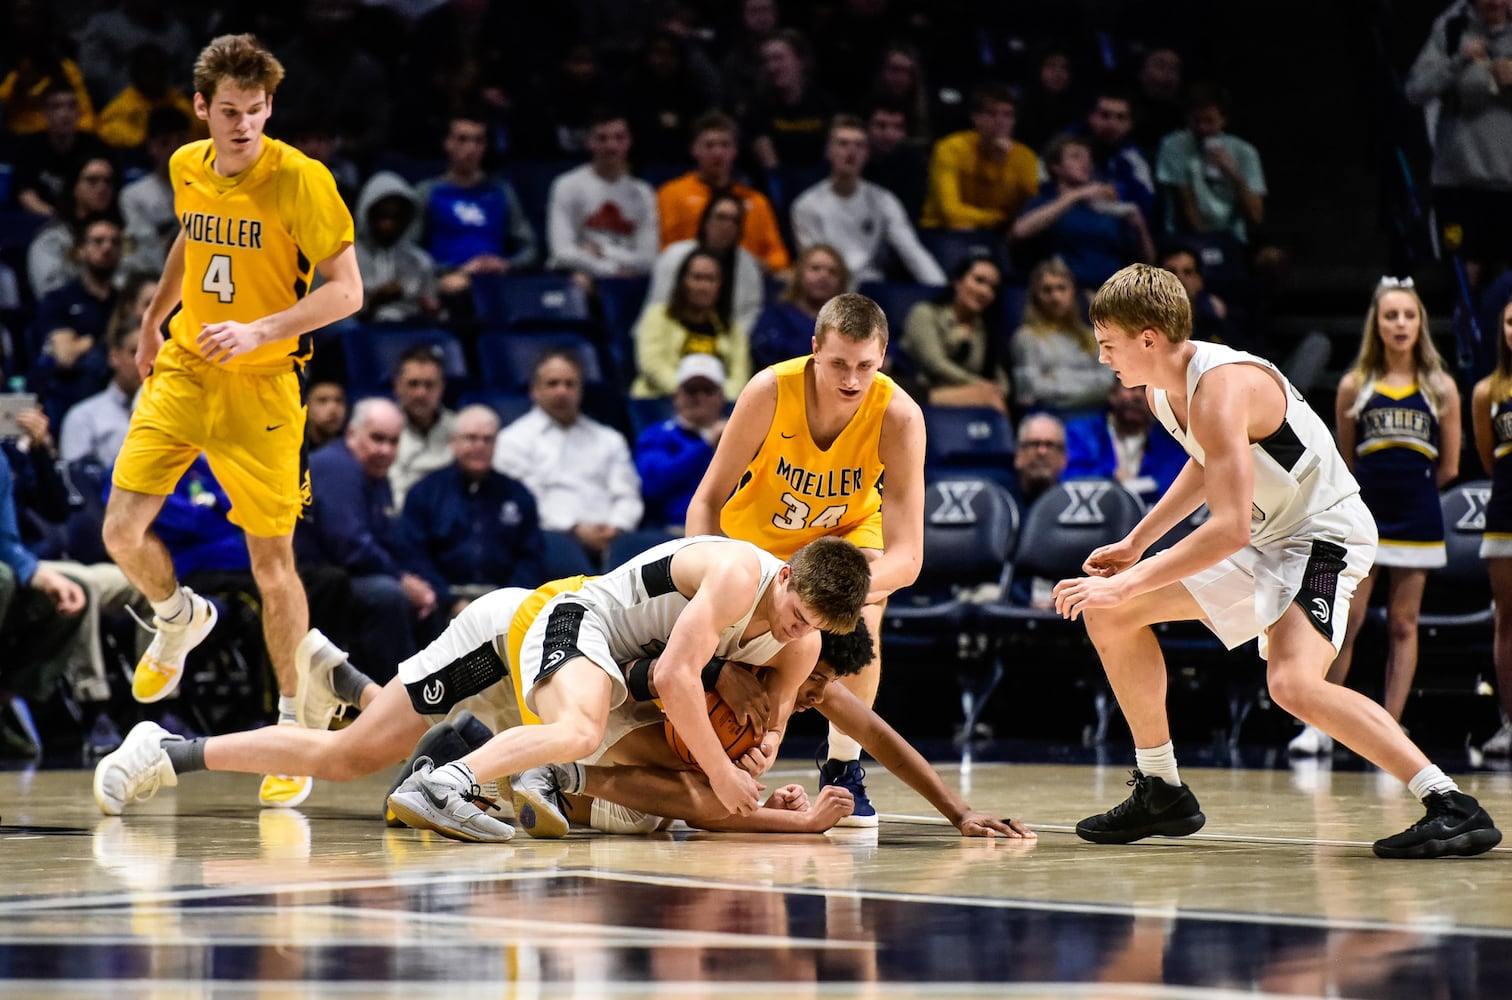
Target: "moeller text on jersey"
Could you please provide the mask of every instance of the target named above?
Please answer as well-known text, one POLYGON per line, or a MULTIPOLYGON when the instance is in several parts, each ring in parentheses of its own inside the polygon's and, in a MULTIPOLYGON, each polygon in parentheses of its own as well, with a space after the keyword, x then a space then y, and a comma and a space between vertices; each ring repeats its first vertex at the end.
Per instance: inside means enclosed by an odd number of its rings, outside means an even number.
POLYGON ((861 489, 864 482, 862 467, 823 470, 814 472, 790 464, 786 459, 779 457, 775 473, 787 482, 795 492, 818 498, 845 497, 861 489))
POLYGON ((198 212, 185 212, 182 217, 183 228, 188 240, 212 245, 238 248, 261 249, 261 239, 262 221, 255 219, 233 218, 198 212))

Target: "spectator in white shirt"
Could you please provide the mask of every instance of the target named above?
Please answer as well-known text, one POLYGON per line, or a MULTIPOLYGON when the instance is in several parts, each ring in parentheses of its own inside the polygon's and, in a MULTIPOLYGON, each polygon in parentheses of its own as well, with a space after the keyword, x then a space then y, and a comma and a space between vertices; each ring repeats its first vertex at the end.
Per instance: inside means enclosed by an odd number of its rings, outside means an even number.
POLYGON ((587 551, 600 559, 610 542, 618 535, 637 528, 644 512, 639 479, 627 442, 620 433, 582 414, 583 374, 572 353, 548 349, 536 362, 530 383, 531 410, 499 432, 492 467, 524 483, 536 500, 543 530, 571 533, 587 551))
POLYGON ((598 277, 636 276, 650 273, 660 248, 656 195, 650 185, 630 175, 627 161, 632 142, 630 127, 622 112, 600 111, 591 120, 586 143, 593 159, 555 179, 549 192, 547 237, 550 267, 598 277))
POLYGON ((945 285, 947 276, 919 240, 899 199, 887 189, 860 178, 868 157, 868 136, 865 124, 853 115, 838 115, 831 124, 826 154, 831 164, 831 176, 803 192, 792 205, 795 241, 800 249, 821 242, 841 250, 855 286, 884 278, 885 252, 890 248, 917 283, 945 285))
POLYGON ((80 401, 68 410, 62 422, 59 444, 59 457, 66 462, 86 460, 96 462, 108 468, 113 465, 128 430, 131 414, 142 380, 135 357, 139 331, 137 326, 113 322, 107 337, 107 359, 113 378, 105 389, 80 401))
POLYGON ((402 507, 404 496, 412 486, 427 474, 452 464, 455 459, 450 443, 454 428, 455 414, 442 406, 445 384, 443 367, 436 348, 427 345, 411 348, 401 356, 394 379, 394 395, 405 418, 397 449, 397 456, 387 474, 396 508, 402 507))

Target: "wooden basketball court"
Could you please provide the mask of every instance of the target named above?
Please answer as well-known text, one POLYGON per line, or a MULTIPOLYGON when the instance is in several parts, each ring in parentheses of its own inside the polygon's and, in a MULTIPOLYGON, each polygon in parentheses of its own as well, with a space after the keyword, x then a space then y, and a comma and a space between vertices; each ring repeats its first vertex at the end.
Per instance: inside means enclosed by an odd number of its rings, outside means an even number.
MULTIPOLYGON (((565 840, 470 846, 383 825, 379 815, 387 775, 345 785, 323 782, 300 810, 259 810, 252 776, 194 774, 116 819, 98 815, 87 771, 0 772, 0 838, 5 885, 0 911, 0 994, 42 997, 651 997, 1384 997, 1504 998, 1512 995, 1512 859, 1506 846, 1478 859, 1392 863, 1372 857, 1369 842, 1412 823, 1421 811, 1396 781, 1372 771, 1184 768, 1210 820, 1198 836, 1119 847, 1087 845, 1071 832, 1075 822, 1124 798, 1124 766, 971 763, 940 765, 976 807, 1029 820, 1041 833, 1035 844, 962 839, 909 790, 875 767, 867 782, 885 819, 879 828, 808 836, 713 835, 688 831, 628 838, 577 832, 565 840)), ((1477 772, 1461 783, 1506 824, 1512 816, 1512 774, 1477 772)), ((784 761, 772 777, 814 785, 813 765, 784 761)))

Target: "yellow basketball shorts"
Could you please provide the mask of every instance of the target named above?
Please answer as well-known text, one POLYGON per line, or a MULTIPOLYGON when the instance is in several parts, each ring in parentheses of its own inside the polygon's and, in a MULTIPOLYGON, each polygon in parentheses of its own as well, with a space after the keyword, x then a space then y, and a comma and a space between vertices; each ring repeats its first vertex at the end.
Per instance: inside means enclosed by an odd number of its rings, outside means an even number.
POLYGON ((305 443, 304 375, 292 360, 273 366, 226 368, 208 361, 168 340, 143 386, 112 476, 115 487, 149 495, 168 496, 199 452, 204 452, 214 474, 232 503, 229 520, 254 537, 276 537, 290 534, 311 495, 305 443))

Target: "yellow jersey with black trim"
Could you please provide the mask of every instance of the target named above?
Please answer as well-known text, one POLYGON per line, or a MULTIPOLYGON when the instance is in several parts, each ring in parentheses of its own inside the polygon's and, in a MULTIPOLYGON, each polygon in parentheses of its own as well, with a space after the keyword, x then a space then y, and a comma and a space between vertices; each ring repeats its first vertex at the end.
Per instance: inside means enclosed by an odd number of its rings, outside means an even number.
POLYGON ((886 374, 877 373, 857 412, 828 448, 820 448, 812 439, 805 400, 805 377, 812 355, 784 361, 772 366, 777 382, 777 403, 767 435, 721 512, 720 527, 727 536, 748 541, 785 560, 809 541, 828 535, 845 536, 881 511, 883 464, 878 453, 883 419, 896 385, 886 374))
MULTIPOLYGON (((212 140, 193 141, 174 152, 169 165, 170 182, 184 237, 184 268, 181 309, 170 319, 170 332, 180 346, 200 355, 196 338, 204 324, 226 321, 249 323, 291 307, 308 292, 315 266, 354 242, 353 220, 327 167, 287 144, 264 136, 259 159, 235 176, 225 177, 214 172, 215 152, 212 140)), ((302 362, 310 355, 310 337, 304 335, 266 344, 226 362, 227 368, 266 366, 287 358, 302 362)))

